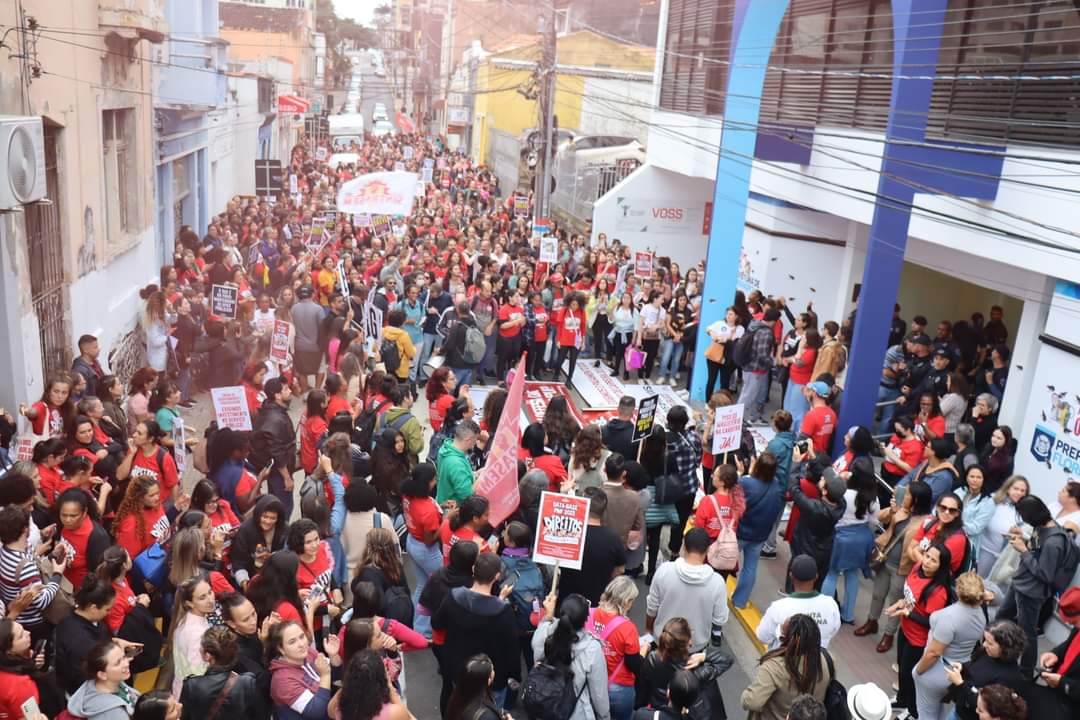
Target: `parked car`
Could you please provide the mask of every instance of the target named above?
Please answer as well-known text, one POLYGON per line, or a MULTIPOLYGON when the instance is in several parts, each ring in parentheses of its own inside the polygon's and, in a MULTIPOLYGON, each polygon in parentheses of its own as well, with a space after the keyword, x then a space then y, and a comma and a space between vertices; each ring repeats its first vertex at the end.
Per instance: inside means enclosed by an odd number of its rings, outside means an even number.
POLYGON ((376 137, 380 137, 393 134, 395 130, 392 124, 388 121, 384 119, 375 122, 372 129, 372 134, 376 137))

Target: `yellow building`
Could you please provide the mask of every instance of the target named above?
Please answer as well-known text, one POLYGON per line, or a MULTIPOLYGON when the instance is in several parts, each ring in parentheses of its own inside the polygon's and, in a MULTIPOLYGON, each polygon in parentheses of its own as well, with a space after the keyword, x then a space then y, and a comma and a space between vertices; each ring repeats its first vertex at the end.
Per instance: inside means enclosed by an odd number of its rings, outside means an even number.
POLYGON ((221 24, 220 37, 230 43, 230 59, 239 62, 257 62, 273 58, 277 58, 291 63, 293 69, 292 84, 295 93, 309 99, 313 98, 315 74, 315 20, 314 5, 297 7, 282 7, 251 5, 239 2, 221 2, 219 8, 221 24))
MULTIPOLYGON (((587 99, 596 84, 589 80, 605 81, 609 84, 602 92, 621 98, 620 81, 645 89, 651 88, 655 48, 618 42, 584 29, 557 38, 557 57, 555 111, 559 128, 585 133, 592 133, 604 127, 604 120, 618 120, 618 113, 590 113, 587 99)), ((538 101, 525 96, 520 90, 540 89, 534 78, 536 65, 541 55, 541 47, 538 40, 530 44, 494 52, 480 63, 477 70, 474 100, 472 155, 478 161, 489 162, 493 160, 492 143, 498 144, 509 137, 519 138, 525 130, 538 127, 538 101)))

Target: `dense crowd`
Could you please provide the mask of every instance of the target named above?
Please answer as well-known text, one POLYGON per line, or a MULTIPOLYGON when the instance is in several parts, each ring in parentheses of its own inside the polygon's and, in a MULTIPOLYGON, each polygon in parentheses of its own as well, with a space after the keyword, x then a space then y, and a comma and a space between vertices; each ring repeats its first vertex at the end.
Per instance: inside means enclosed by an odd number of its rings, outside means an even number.
POLYGON ((1030 707, 1067 718, 1080 700, 1080 635, 1038 657, 1037 634, 1051 612, 1080 627, 1080 589, 1068 589, 1077 566, 1080 484, 1070 482, 1048 507, 1012 469, 1012 432, 995 422, 1008 356, 1000 315, 955 343, 944 324, 932 342, 921 325, 901 329, 883 367, 882 443, 864 426, 844 432, 842 453, 830 458, 852 325, 791 312, 783 298, 739 294, 723 320, 706 328, 709 402, 697 422, 686 405, 673 405, 644 438, 635 440, 635 398, 623 396, 614 419, 581 427, 565 396, 554 398, 518 441, 519 507, 493 527, 490 499, 475 493, 509 394, 506 379, 524 352, 527 378, 573 379, 578 362, 602 363, 617 378, 688 384, 701 308, 700 273, 658 257, 649 277, 637 277, 630 250, 600 233, 598 245, 560 229, 557 261, 542 263, 528 223, 489 171, 432 139, 400 134, 365 141, 356 163, 330 167, 326 148, 298 144, 285 171, 296 179, 296 196, 234 199, 203 236, 185 228, 158 283, 143 289, 146 366, 122 379, 105 372, 96 337, 82 335, 72 371, 48 377, 41 399, 17 408, 29 429, 16 437, 16 419, 0 410, 0 717, 163 718, 394 719, 410 718, 404 668, 411 653, 433 652, 441 678, 440 711, 447 720, 500 720, 514 707, 539 720, 724 718, 726 699, 761 719, 890 718, 894 710, 930 720, 952 703, 959 718, 1022 718, 1030 707), (740 698, 723 698, 717 680, 735 661, 723 637, 730 609, 748 606, 760 558, 775 558, 778 536, 792 547, 784 597, 768 606, 756 634, 767 650, 740 698), (895 699, 870 683, 838 689, 829 643, 854 617, 860 575, 875 578, 871 613, 854 635, 878 636, 878 652, 896 650, 899 676, 895 699), (408 218, 347 217, 335 209, 336 188, 359 174, 396 167, 431 175, 408 218), (544 491, 585 495, 590 501, 581 569, 553 568, 532 558, 544 491), (241 388, 251 430, 212 424, 197 434, 183 419, 203 389, 241 388), (715 456, 710 450, 716 413, 740 401, 748 418, 739 450, 715 456), (782 408, 771 413, 768 445, 757 447, 749 424, 762 423, 772 382, 781 384, 782 408), (643 587, 648 587, 644 628, 628 617, 643 587), (234 289, 236 307, 215 303, 214 286, 234 289), (469 385, 489 385, 482 407, 474 407, 469 385), (157 689, 141 695, 133 685, 144 672, 157 689), (189 489, 181 480, 189 465, 199 478, 189 489), (427 403, 427 425, 413 412, 416 402, 427 403))

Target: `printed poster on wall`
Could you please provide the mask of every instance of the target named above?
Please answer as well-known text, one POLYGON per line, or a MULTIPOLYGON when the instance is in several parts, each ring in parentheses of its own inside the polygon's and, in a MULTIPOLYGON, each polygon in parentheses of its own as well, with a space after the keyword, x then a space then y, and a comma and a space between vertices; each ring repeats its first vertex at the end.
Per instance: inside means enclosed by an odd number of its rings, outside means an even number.
POLYGON ((652 253, 640 251, 635 251, 634 273, 637 278, 647 278, 651 277, 653 269, 653 257, 652 253))
POLYGON ((589 498, 544 491, 542 495, 538 518, 537 533, 534 543, 533 561, 576 570, 581 569, 588 522, 590 502, 589 498))
POLYGON ((211 304, 211 313, 220 317, 235 318, 236 316, 239 290, 237 287, 229 285, 212 285, 211 304))
POLYGON ((285 321, 279 320, 275 320, 271 337, 271 342, 269 355, 271 359, 280 362, 288 362, 289 354, 290 339, 292 331, 292 325, 285 321))
POLYGON ((243 386, 230 386, 219 388, 213 388, 211 392, 215 415, 219 428, 224 427, 239 431, 252 431, 252 425, 250 413, 245 392, 243 386))
POLYGON ((551 236, 546 236, 541 238, 540 245, 539 261, 545 263, 556 263, 558 260, 558 238, 551 236))
POLYGON ((714 428, 712 443, 712 454, 718 454, 732 452, 738 449, 741 442, 744 408, 743 403, 715 409, 714 428))

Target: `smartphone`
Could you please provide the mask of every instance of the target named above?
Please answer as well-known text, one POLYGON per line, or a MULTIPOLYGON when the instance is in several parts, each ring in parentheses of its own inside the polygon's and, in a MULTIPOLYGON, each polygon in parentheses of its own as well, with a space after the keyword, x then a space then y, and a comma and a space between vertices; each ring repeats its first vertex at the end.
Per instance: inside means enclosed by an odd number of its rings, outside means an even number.
POLYGON ((805 439, 796 442, 796 447, 800 453, 805 455, 809 450, 809 440, 805 439))
POLYGON ((34 644, 33 651, 33 655, 35 657, 44 653, 47 642, 47 639, 40 639, 34 644))
POLYGON ((944 657, 941 657, 940 660, 941 664, 947 669, 952 669, 953 663, 944 657))
POLYGON ((124 650, 124 654, 126 658, 131 659, 137 656, 142 653, 143 649, 142 645, 127 645, 124 650))
POLYGON ((36 698, 30 696, 20 707, 23 718, 32 718, 41 715, 41 711, 36 698))

